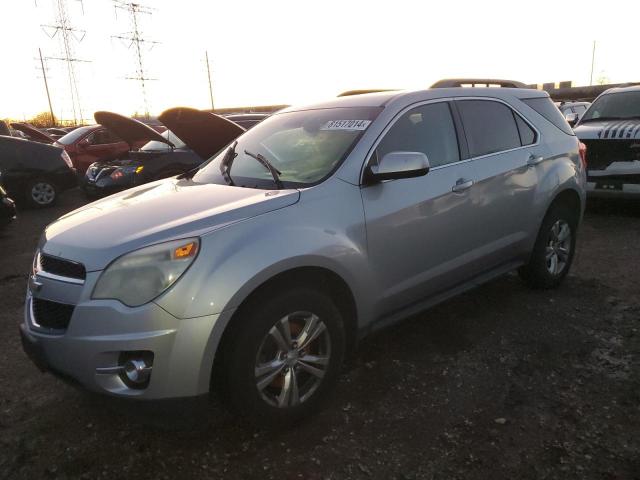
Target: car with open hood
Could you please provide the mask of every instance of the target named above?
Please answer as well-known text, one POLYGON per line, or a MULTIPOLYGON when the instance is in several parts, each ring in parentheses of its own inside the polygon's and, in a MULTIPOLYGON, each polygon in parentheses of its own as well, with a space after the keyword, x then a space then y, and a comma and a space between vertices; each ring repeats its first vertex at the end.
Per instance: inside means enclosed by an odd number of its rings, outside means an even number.
POLYGON ((24 201, 32 207, 46 207, 54 205, 58 199, 61 192, 77 186, 77 175, 69 157, 64 150, 55 146, 14 137, 0 136, 0 183, 12 198, 17 201, 24 201))
MULTIPOLYGON (((220 392, 227 405, 244 418, 281 425, 314 412, 337 382, 343 360, 363 336, 515 269, 527 285, 545 290, 559 286, 570 270, 585 202, 585 169, 577 138, 545 91, 516 88, 458 88, 373 93, 336 98, 324 103, 281 110, 233 140, 196 169, 182 175, 141 185, 89 204, 46 226, 35 253, 20 330, 25 350, 41 368, 63 375, 96 392, 137 400, 188 397, 220 392)), ((191 122, 191 112, 174 109, 162 114, 164 124, 203 158, 214 150, 203 125, 191 122)))
POLYGON ((588 182, 588 192, 590 196, 611 197, 625 197, 640 198, 640 86, 633 86, 609 89, 598 96, 574 128, 576 135, 587 146, 588 182))
POLYGON ((34 126, 26 123, 19 123, 15 122, 11 123, 11 127, 15 130, 22 132, 28 140, 30 140, 46 144, 52 144, 56 141, 49 133, 34 126))
POLYGON ((110 112, 96 112, 94 116, 96 121, 131 145, 147 142, 138 150, 132 150, 122 158, 96 162, 89 166, 80 184, 82 190, 89 196, 102 196, 156 180, 182 174, 194 169, 234 139, 243 133, 245 129, 226 118, 207 112, 184 107, 166 110, 159 118, 168 129, 161 134, 137 120, 110 112), (182 137, 188 138, 192 148, 186 145, 182 137))
POLYGON ((54 145, 64 149, 71 159, 79 175, 83 175, 91 164, 97 161, 116 159, 126 155, 129 150, 133 148, 139 148, 146 142, 130 145, 124 140, 118 137, 102 125, 96 125, 82 126, 74 129, 65 135, 55 141, 54 145))

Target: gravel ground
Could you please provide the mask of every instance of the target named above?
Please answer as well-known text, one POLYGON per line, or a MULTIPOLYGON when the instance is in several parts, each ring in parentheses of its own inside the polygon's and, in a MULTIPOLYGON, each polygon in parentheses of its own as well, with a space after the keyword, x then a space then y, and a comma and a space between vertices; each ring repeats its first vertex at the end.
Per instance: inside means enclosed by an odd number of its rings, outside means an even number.
POLYGON ((137 478, 386 479, 640 479, 640 202, 591 202, 580 233, 577 258, 570 276, 559 290, 548 292, 529 291, 514 275, 506 276, 373 336, 363 342, 324 411, 295 428, 283 431, 263 431, 240 425, 214 401, 171 404, 142 404, 116 401, 77 390, 36 369, 23 354, 17 332, 29 267, 39 233, 48 222, 83 203, 79 192, 68 192, 55 209, 21 212, 18 221, 0 233, 0 437, 0 478, 21 479, 52 478, 137 478))

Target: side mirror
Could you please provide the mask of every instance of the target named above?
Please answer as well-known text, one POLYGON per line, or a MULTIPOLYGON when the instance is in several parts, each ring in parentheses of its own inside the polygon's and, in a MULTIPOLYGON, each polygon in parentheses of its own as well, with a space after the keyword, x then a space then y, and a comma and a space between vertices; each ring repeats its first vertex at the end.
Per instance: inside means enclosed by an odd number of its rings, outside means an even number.
POLYGON ((411 178, 427 175, 430 168, 429 160, 425 154, 421 152, 410 152, 396 151, 387 153, 380 161, 378 165, 372 165, 367 167, 366 176, 367 183, 373 183, 385 180, 411 178))
POLYGON ((568 123, 571 127, 575 126, 579 119, 579 115, 576 113, 569 113, 565 115, 565 118, 568 123))

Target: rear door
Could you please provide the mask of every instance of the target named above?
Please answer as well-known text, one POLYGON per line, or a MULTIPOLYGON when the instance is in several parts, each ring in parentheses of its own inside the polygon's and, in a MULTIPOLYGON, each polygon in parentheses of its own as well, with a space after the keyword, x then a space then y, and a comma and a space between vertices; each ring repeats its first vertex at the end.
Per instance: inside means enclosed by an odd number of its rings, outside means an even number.
POLYGON ((127 143, 106 129, 101 129, 93 132, 79 143, 79 157, 78 161, 80 173, 84 173, 91 163, 101 160, 109 160, 117 158, 129 151, 129 147, 127 143))
POLYGON ((542 168, 548 153, 534 127, 509 105, 496 99, 476 98, 456 100, 455 104, 460 115, 468 143, 470 153, 477 177, 471 196, 473 211, 478 227, 475 237, 479 244, 484 269, 488 269, 513 260, 527 249, 527 242, 533 220, 533 202, 538 179, 538 170, 542 168))
POLYGON ((475 225, 470 215, 472 204, 471 190, 475 177, 472 164, 466 160, 458 140, 457 130, 449 101, 437 101, 416 106, 399 115, 390 123, 368 162, 375 162, 387 153, 395 151, 414 151, 426 153, 432 169, 423 177, 386 181, 361 188, 366 223, 369 260, 382 294, 378 306, 380 313, 389 313, 451 286, 473 275, 473 252, 475 245, 475 225))

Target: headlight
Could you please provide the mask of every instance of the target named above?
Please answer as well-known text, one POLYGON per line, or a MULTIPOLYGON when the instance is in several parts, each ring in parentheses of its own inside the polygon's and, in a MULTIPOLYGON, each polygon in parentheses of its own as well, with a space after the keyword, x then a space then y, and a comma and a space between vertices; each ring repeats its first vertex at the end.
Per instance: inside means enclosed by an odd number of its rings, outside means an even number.
POLYGON ((192 238, 163 243, 140 249, 124 255, 112 262, 101 275, 93 291, 92 298, 97 299, 116 299, 128 306, 133 307, 142 305, 154 299, 174 284, 193 262, 199 250, 199 239, 192 238))
POLYGON ((119 179, 125 176, 128 176, 133 174, 137 174, 143 171, 144 167, 140 166, 133 165, 133 166, 120 167, 113 171, 110 175, 111 178, 115 180, 119 179))

